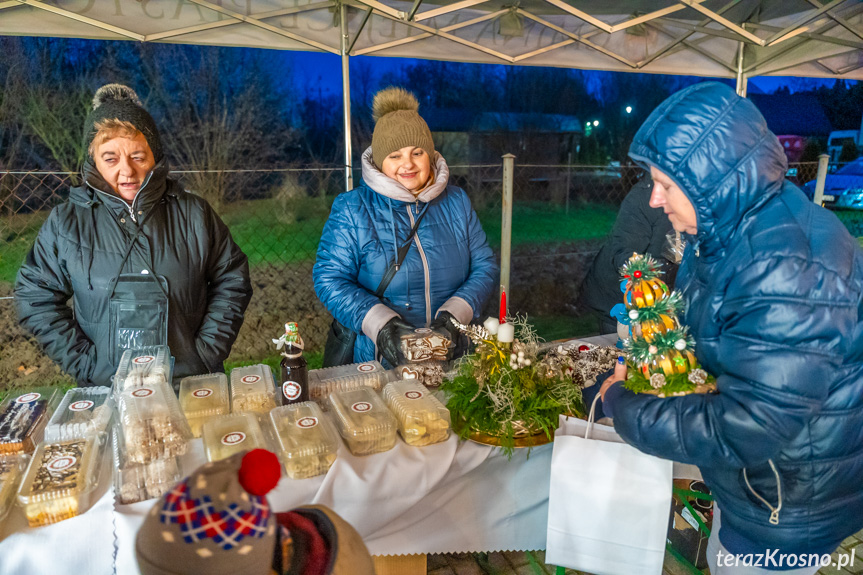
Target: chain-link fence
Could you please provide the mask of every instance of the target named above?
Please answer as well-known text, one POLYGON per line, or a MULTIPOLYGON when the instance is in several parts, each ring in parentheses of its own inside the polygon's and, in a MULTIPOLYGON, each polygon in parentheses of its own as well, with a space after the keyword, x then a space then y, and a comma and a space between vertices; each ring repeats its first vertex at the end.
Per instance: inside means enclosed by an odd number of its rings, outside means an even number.
MULTIPOLYGON (((277 170, 177 171, 173 174, 187 189, 199 193, 214 205, 232 232, 234 238, 249 258, 254 295, 230 359, 235 360, 261 359, 273 355, 271 339, 279 334, 286 320, 298 321, 308 348, 313 351, 322 349, 331 318, 313 293, 312 272, 317 245, 334 197, 344 189, 344 169, 336 165, 277 170)), ((614 224, 620 202, 641 173, 637 167, 534 165, 515 165, 514 178, 510 304, 510 312, 527 313, 546 339, 594 332, 598 325, 579 305, 579 287, 595 254, 614 224)), ((51 208, 65 200, 70 186, 79 183, 77 173, 0 172, 0 299, 0 337, 0 383, 21 379, 58 379, 61 373, 40 352, 36 343, 17 326, 11 298, 15 274, 51 208)), ((451 182, 467 190, 493 248, 499 253, 501 238, 501 214, 502 164, 450 166, 451 182)), ((788 178, 800 184, 815 178, 818 163, 792 165, 788 178)), ((486 314, 497 314, 496 293, 487 305, 486 314)), ((863 219, 850 218, 849 227, 863 227, 863 219)), ((857 235, 863 234, 863 229, 851 229, 857 235)))

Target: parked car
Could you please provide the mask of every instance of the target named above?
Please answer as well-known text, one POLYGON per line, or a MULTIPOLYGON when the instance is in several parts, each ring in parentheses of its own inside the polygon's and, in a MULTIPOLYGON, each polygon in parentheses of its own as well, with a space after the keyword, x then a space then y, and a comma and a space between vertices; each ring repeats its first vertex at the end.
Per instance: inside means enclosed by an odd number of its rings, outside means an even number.
MULTIPOLYGON (((863 156, 847 164, 832 174, 827 175, 825 180, 824 195, 833 196, 834 200, 825 204, 835 208, 863 210, 863 156)), ((815 189, 816 179, 806 183, 803 188, 809 198, 813 200, 815 189)))

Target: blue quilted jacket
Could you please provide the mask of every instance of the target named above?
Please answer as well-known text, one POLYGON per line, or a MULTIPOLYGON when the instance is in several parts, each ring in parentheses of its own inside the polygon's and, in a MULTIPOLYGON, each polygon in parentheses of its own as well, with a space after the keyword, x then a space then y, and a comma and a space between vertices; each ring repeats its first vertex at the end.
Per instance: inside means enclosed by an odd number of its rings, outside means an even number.
POLYGON ((809 202, 799 189, 784 179, 787 164, 781 146, 754 105, 721 83, 700 83, 673 95, 655 110, 636 135, 629 155, 643 165, 656 167, 674 180, 695 206, 698 232, 687 248, 677 281, 687 303, 685 319, 696 341, 696 355, 704 368, 717 377, 718 393, 662 399, 629 393, 617 383, 606 396, 605 412, 613 414, 615 427, 625 440, 647 453, 699 466, 722 511, 720 539, 732 554, 767 548, 794 553, 829 553, 846 537, 863 528, 863 252, 834 214, 809 202))
POLYGON ((446 163, 440 155, 436 155, 434 183, 416 198, 396 181, 387 177, 373 166, 370 147, 363 156, 363 181, 357 188, 336 197, 320 241, 313 273, 316 294, 329 312, 341 323, 359 334, 354 353, 355 362, 375 359, 375 340, 379 328, 397 314, 416 327, 428 326, 443 308, 465 324, 478 316, 497 283, 499 269, 467 194, 458 187, 447 185, 448 173, 446 163), (380 300, 374 293, 390 264, 395 258, 396 248, 406 240, 416 218, 427 203, 428 208, 404 261, 380 300))

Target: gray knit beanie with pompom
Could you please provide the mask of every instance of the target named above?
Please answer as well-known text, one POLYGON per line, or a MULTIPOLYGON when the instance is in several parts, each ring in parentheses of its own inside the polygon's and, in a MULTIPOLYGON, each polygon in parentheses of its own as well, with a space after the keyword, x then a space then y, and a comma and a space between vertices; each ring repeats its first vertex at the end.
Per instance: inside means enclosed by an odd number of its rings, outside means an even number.
POLYGON ((107 84, 98 89, 93 98, 93 108, 87 118, 85 125, 85 143, 88 149, 97 133, 96 124, 102 121, 116 119, 130 123, 143 134, 149 145, 156 162, 162 159, 163 153, 160 135, 153 118, 143 107, 141 102, 134 90, 124 85, 118 84, 107 84))
POLYGON ((393 152, 409 146, 421 148, 428 154, 433 166, 435 150, 431 132, 427 124, 418 113, 419 103, 413 94, 401 88, 391 87, 376 93, 373 102, 373 117, 376 122, 372 139, 372 155, 374 163, 378 169, 382 169, 382 163, 387 156, 393 152))

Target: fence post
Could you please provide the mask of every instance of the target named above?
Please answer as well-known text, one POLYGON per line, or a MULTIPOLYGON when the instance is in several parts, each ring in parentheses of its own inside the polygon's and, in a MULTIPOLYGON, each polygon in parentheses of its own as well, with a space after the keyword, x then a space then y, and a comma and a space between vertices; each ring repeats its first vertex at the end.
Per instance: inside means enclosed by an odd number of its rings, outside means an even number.
POLYGON ((828 154, 822 154, 818 157, 819 159, 815 190, 813 198, 814 204, 821 206, 826 199, 833 200, 832 196, 824 197, 824 190, 828 168, 829 158, 828 154))
POLYGON ((508 295, 507 300, 507 309, 500 312, 508 311, 510 296, 511 246, 513 195, 514 163, 515 156, 511 154, 502 155, 503 161, 502 217, 501 236, 501 255, 500 278, 500 289, 505 291, 508 295))
POLYGON ((569 152, 567 160, 566 183, 565 210, 565 212, 568 216, 569 212, 570 202, 571 178, 572 158, 572 152, 569 152))

